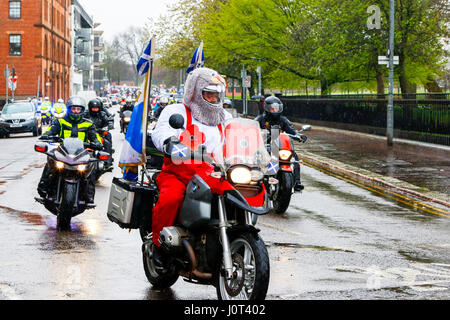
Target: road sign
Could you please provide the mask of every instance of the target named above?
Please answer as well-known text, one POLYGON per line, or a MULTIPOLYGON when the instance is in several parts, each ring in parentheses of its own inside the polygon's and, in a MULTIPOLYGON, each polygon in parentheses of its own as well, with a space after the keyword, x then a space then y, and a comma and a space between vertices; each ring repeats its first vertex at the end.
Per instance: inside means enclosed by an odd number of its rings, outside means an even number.
MULTIPOLYGON (((388 68, 389 66, 389 57, 385 56, 378 56, 378 64, 381 65, 387 65, 388 68)), ((399 63, 399 57, 397 56, 392 57, 394 58, 393 61, 394 65, 398 65, 399 63)))
POLYGON ((16 73, 14 73, 14 78, 12 73, 11 71, 9 78, 8 87, 12 90, 16 90, 17 86, 17 80, 18 78, 16 73))
POLYGON ((247 77, 243 78, 243 85, 241 85, 245 88, 250 88, 251 86, 251 76, 245 76, 247 77))

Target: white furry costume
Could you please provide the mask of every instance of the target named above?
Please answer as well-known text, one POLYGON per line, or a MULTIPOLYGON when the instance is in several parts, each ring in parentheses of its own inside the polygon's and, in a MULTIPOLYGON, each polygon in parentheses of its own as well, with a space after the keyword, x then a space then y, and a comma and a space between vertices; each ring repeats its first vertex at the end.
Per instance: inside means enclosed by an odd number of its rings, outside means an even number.
POLYGON ((184 126, 186 129, 187 120, 186 107, 189 109, 192 117, 192 124, 197 126, 200 131, 205 134, 206 139, 204 145, 208 153, 214 153, 222 148, 222 138, 218 125, 222 124, 233 116, 222 108, 222 104, 217 107, 212 106, 202 99, 202 93, 203 89, 210 85, 217 85, 219 75, 216 71, 206 68, 198 68, 189 74, 185 87, 184 104, 175 104, 165 107, 159 118, 155 129, 152 134, 152 139, 155 145, 159 150, 163 150, 165 140, 173 136, 179 137, 182 130, 173 129, 169 124, 170 115, 178 113, 184 117, 184 126))

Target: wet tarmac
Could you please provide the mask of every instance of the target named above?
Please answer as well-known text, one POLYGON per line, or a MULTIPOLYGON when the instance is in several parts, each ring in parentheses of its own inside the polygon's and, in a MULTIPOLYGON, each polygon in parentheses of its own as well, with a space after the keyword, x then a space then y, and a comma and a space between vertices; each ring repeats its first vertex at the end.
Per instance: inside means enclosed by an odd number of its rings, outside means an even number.
MULTIPOLYGON (((450 218, 425 212, 340 180, 308 167, 303 166, 302 173, 305 190, 294 195, 288 212, 282 215, 270 214, 259 218, 257 225, 269 251, 271 270, 267 300, 378 299, 450 299, 450 218)), ((189 284, 179 279, 171 289, 155 290, 146 279, 142 264, 141 241, 137 230, 124 230, 108 220, 106 213, 111 181, 114 176, 120 176, 120 169, 116 167, 113 173, 104 174, 97 185, 96 198, 97 207, 73 218, 71 232, 56 232, 56 218, 33 200, 45 157, 33 151, 34 138, 25 136, 14 140, 0 140, 0 164, 7 164, 14 173, 0 169, 0 192, 0 241, 0 299, 114 300, 217 300, 214 287, 189 284), (18 142, 22 149, 16 147, 18 142)), ((117 162, 123 137, 116 128, 113 133, 117 162)))
POLYGON ((422 188, 450 195, 450 147, 421 143, 413 144, 395 140, 392 147, 387 146, 386 138, 372 136, 340 130, 318 127, 314 127, 311 131, 307 133, 309 140, 300 149, 380 174, 402 180, 422 188))

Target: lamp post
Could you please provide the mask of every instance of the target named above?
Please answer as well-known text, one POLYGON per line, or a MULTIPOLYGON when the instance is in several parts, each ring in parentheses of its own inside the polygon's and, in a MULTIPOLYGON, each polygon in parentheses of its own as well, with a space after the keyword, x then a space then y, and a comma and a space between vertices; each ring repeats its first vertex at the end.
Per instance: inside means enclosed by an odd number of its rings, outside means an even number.
POLYGON ((394 14, 395 14, 394 0, 390 0, 390 23, 389 46, 389 90, 387 110, 387 142, 388 146, 393 146, 393 134, 394 136, 393 129, 394 123, 393 100, 393 94, 394 64, 394 34, 395 18, 394 14))

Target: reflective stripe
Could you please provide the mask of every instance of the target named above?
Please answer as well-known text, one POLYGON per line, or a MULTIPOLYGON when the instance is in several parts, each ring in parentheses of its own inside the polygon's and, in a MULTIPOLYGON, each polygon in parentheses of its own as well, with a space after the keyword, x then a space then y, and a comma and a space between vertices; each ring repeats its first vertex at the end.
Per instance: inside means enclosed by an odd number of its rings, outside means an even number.
POLYGON ((79 126, 76 127, 81 128, 88 128, 92 126, 93 124, 88 122, 84 122, 77 125, 79 126))
POLYGON ((64 130, 63 133, 63 138, 66 138, 71 137, 72 133, 72 131, 70 130, 64 130))
POLYGON ((82 140, 84 142, 86 137, 86 133, 84 132, 78 132, 78 138, 82 140))

